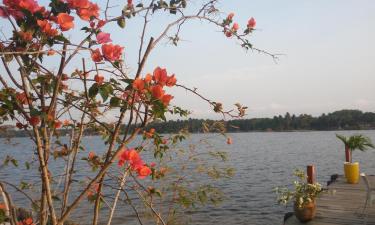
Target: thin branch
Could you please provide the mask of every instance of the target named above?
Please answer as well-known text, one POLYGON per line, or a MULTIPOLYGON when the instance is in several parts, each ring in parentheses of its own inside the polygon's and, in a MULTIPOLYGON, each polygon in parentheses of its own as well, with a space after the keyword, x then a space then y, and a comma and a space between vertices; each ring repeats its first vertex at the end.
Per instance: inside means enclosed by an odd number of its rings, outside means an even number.
POLYGON ((4 67, 8 75, 12 81, 14 85, 20 89, 22 89, 22 87, 14 78, 4 58, 5 57, 1 57, 4 67))
POLYGON ((4 181, 0 181, 0 183, 3 183, 12 187, 18 191, 19 192, 23 194, 26 198, 30 200, 31 203, 35 206, 39 207, 39 205, 25 192, 21 189, 19 188, 15 185, 11 183, 4 181))

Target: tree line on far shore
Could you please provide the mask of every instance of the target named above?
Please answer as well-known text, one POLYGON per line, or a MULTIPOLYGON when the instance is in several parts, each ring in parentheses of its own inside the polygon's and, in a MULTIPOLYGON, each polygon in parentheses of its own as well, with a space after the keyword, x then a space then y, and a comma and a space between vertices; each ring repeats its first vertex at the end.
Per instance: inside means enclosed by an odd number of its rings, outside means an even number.
MULTIPOLYGON (((285 115, 279 115, 272 118, 255 118, 224 121, 219 121, 204 119, 171 120, 166 122, 155 122, 149 125, 148 128, 154 128, 161 133, 175 133, 184 130, 194 133, 215 132, 225 131, 228 132, 241 132, 264 131, 299 131, 315 130, 319 131, 330 130, 366 130, 375 129, 375 112, 363 112, 359 110, 341 110, 330 113, 321 115, 316 117, 306 114, 295 115, 287 112, 285 115)), ((26 131, 17 130, 14 126, 4 125, 0 130, 0 137, 9 137, 14 136, 19 137, 26 136, 26 131)), ((94 129, 88 129, 86 135, 95 135, 99 133, 94 129)), ((59 132, 63 135, 70 131, 68 129, 61 129, 59 132)))
MULTIPOLYGON (((320 115, 317 118, 307 114, 294 115, 287 112, 285 115, 279 115, 272 118, 256 118, 232 120, 226 122, 225 125, 227 132, 239 132, 262 131, 283 131, 306 130, 362 130, 375 129, 375 113, 371 112, 363 112, 359 110, 342 110, 320 115)), ((216 121, 211 120, 195 119, 189 119, 187 120, 179 120, 151 124, 155 129, 167 133, 171 133, 185 128, 194 133, 203 132, 202 124, 212 124, 216 121)))

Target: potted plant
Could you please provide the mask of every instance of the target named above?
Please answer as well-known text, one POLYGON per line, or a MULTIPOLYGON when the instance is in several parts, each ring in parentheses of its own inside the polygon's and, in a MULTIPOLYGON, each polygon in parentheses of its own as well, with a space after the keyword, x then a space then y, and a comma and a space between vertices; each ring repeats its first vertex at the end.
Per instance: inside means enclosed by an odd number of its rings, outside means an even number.
POLYGON ((306 222, 311 220, 315 217, 316 211, 316 203, 315 199, 322 190, 321 185, 318 183, 311 184, 307 182, 307 178, 305 174, 302 170, 296 169, 293 174, 298 178, 293 182, 294 186, 294 190, 290 190, 285 187, 276 187, 275 191, 277 195, 277 203, 286 205, 290 202, 293 202, 294 206, 294 213, 298 220, 302 222, 306 222))
POLYGON ((352 158, 352 152, 355 150, 365 151, 369 149, 370 148, 375 148, 370 138, 363 135, 362 134, 354 135, 347 137, 340 135, 336 134, 336 137, 344 143, 345 147, 346 162, 344 164, 344 172, 348 183, 354 184, 358 183, 359 179, 359 164, 360 163, 356 162, 353 163, 352 158))

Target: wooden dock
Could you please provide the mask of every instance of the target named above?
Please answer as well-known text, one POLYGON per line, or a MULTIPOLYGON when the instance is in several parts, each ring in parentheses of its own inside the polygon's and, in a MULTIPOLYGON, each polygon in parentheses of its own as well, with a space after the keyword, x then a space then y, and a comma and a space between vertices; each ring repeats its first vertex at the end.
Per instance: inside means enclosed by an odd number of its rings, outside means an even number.
MULTIPOLYGON (((328 190, 321 194, 317 199, 317 211, 315 219, 306 223, 300 223, 294 215, 286 220, 285 225, 297 225, 301 224, 308 225, 375 225, 375 204, 367 208, 365 215, 362 214, 362 210, 366 199, 366 188, 361 178, 359 184, 348 184, 343 176, 337 176, 336 180, 329 182, 330 184, 327 186, 328 190)), ((367 176, 372 187, 375 187, 375 176, 367 176)))

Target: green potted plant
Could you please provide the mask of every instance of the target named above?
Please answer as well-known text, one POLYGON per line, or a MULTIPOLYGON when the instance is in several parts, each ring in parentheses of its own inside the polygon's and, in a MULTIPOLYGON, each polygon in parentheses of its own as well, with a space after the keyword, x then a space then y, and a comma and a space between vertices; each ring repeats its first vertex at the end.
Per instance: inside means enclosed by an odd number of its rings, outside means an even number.
POLYGON ((353 135, 349 137, 344 137, 346 136, 336 134, 336 137, 344 143, 345 147, 346 162, 344 164, 344 172, 348 183, 354 184, 358 183, 359 179, 359 164, 360 163, 356 162, 353 163, 352 158, 352 152, 355 150, 365 151, 369 149, 370 148, 375 148, 370 138, 365 136, 361 134, 355 135, 353 135))
POLYGON ((302 222, 306 222, 311 220, 315 217, 316 211, 316 203, 315 199, 322 190, 321 185, 318 183, 311 184, 307 182, 307 178, 305 174, 302 170, 296 169, 293 174, 298 178, 293 182, 294 186, 294 190, 290 190, 285 187, 276 187, 275 190, 277 197, 277 202, 280 204, 286 205, 290 202, 293 202, 294 206, 294 213, 298 220, 302 222))

